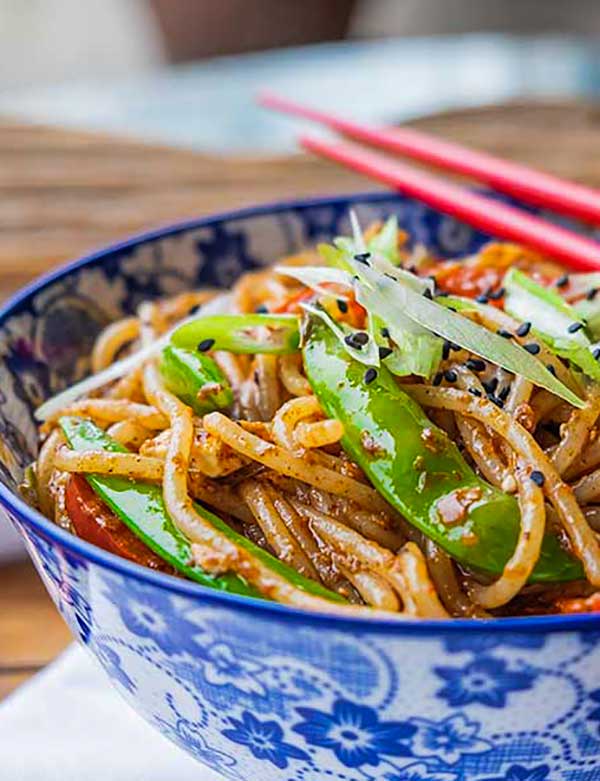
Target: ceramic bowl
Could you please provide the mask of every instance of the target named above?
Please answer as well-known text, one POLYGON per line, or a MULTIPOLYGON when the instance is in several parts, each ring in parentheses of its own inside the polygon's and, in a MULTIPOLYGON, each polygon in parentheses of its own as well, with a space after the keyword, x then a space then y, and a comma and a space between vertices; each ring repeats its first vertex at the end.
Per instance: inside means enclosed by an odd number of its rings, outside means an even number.
POLYGON ((172 294, 200 283, 229 287, 239 274, 346 231, 349 205, 356 207, 363 223, 394 213, 411 236, 446 257, 474 252, 487 237, 418 203, 393 194, 371 194, 278 204, 201 219, 141 236, 81 259, 21 291, 0 313, 0 498, 6 515, 19 530, 48 591, 76 637, 100 662, 113 684, 146 720, 205 765, 235 781, 594 781, 600 778, 600 618, 595 615, 478 621, 407 622, 332 618, 220 593, 128 563, 62 531, 23 503, 16 486, 36 450, 36 429, 31 411, 46 397, 82 376, 94 337, 107 322, 131 312, 143 298, 172 294))

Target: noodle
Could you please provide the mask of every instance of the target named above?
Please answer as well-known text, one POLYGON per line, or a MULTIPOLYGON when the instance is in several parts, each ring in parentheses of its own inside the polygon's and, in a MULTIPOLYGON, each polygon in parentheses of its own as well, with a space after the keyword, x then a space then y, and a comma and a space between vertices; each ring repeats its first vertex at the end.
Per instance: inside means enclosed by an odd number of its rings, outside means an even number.
POLYGON ((129 448, 133 447, 137 449, 141 448, 144 444, 153 434, 150 430, 133 420, 122 420, 110 426, 107 431, 107 434, 121 444, 129 448))
POLYGON ((545 512, 543 491, 532 480, 527 479, 526 469, 520 464, 516 473, 519 490, 518 497, 521 514, 521 523, 518 541, 513 554, 506 564, 500 577, 492 584, 488 586, 473 585, 471 589, 471 598, 481 606, 488 609, 498 607, 510 601, 525 585, 539 557, 545 530, 545 512))
POLYGON ((78 473, 94 473, 108 475, 117 475, 135 479, 154 481, 160 481, 163 476, 163 462, 158 459, 142 456, 138 454, 101 451, 94 451, 76 452, 63 447, 55 453, 55 467, 64 471, 78 473))
POLYGON ((289 450, 293 450, 297 449, 297 445, 295 433, 295 428, 302 419, 315 417, 317 416, 322 417, 322 413, 320 405, 315 396, 303 396, 291 400, 282 405, 277 411, 273 419, 272 433, 275 443, 281 447, 289 450))
POLYGON ((379 509, 385 512, 387 506, 383 499, 371 488, 350 478, 326 468, 319 469, 307 464, 299 457, 248 432, 221 413, 213 412, 205 416, 204 423, 206 430, 220 438, 231 447, 246 456, 290 477, 298 479, 353 500, 362 507, 369 509, 379 509))
POLYGON ((166 424, 166 418, 152 406, 145 405, 123 400, 101 399, 90 399, 76 402, 50 417, 45 425, 54 424, 60 417, 70 415, 86 416, 104 424, 118 422, 124 420, 133 420, 147 428, 159 430, 164 428, 166 424))
POLYGON ((266 488, 258 483, 249 481, 241 484, 239 488, 240 494, 251 510, 269 545, 280 559, 289 564, 306 576, 318 579, 316 569, 282 519, 273 503, 272 498, 266 488))
POLYGON ((279 363, 280 379, 285 389, 293 396, 308 396, 312 394, 312 390, 307 380, 300 371, 301 363, 301 357, 297 353, 280 356, 279 363))
POLYGON ((135 340, 139 335, 140 326, 137 318, 132 317, 123 319, 111 324, 104 329, 96 341, 91 355, 92 371, 97 373, 109 366, 116 358, 121 349, 127 344, 135 340))
POLYGON ((551 458, 553 465, 562 476, 578 455, 582 452, 587 442, 590 430, 596 421, 600 413, 600 396, 596 393, 590 393, 584 409, 575 409, 571 414, 568 424, 565 428, 565 434, 557 447, 554 451, 551 458))
POLYGON ((38 501, 41 512, 50 517, 54 514, 54 509, 55 503, 50 484, 53 473, 55 469, 55 463, 56 455, 59 449, 64 443, 64 437, 62 433, 59 429, 55 429, 50 434, 42 446, 38 458, 36 466, 36 480, 38 488, 38 501))

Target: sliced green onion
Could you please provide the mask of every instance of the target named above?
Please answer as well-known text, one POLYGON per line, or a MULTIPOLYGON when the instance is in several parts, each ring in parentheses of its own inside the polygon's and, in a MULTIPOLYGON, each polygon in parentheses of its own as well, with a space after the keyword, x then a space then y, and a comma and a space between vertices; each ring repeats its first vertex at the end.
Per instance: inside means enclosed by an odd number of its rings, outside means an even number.
POLYGON ((301 284, 322 294, 331 295, 331 292, 322 286, 325 284, 332 283, 348 287, 352 287, 352 279, 350 275, 342 269, 328 266, 308 266, 304 267, 286 266, 276 266, 275 270, 278 274, 298 280, 301 284))
MULTIPOLYGON (((442 359, 443 344, 442 340, 407 316, 397 307, 380 296, 377 291, 361 284, 356 284, 355 289, 357 300, 368 312, 370 321, 385 324, 389 332, 390 337, 394 344, 393 353, 386 360, 385 366, 393 373, 399 376, 407 376, 413 374, 427 378, 431 377, 437 370, 442 359)), ((414 294, 420 296, 419 292, 414 294)))
MULTIPOLYGON (((353 267, 364 283, 368 284, 372 292, 370 298, 379 315, 384 302, 388 315, 396 317, 400 314, 414 321, 423 327, 479 356, 529 380, 537 386, 545 388, 580 409, 585 403, 548 371, 542 363, 520 346, 495 334, 412 290, 408 285, 393 281, 374 270, 354 262, 353 267)), ((389 327, 388 317, 384 317, 386 323, 389 327)))
POLYGON ((380 256, 386 259, 388 263, 395 267, 400 264, 400 256, 398 250, 398 218, 394 215, 387 219, 380 231, 373 236, 367 243, 367 250, 375 256, 380 256))
POLYGON ((542 286, 520 271, 511 268, 504 278, 505 296, 504 305, 507 312, 517 318, 531 322, 533 331, 543 340, 554 353, 570 361, 592 379, 600 381, 600 364, 593 355, 594 347, 587 331, 587 324, 577 327, 583 322, 581 314, 553 290, 542 286))
POLYGON ((377 367, 380 365, 378 345, 371 335, 351 327, 345 323, 335 321, 323 307, 303 302, 302 307, 305 312, 323 321, 336 336, 345 350, 350 356, 364 365, 377 367), (363 334, 368 338, 359 346, 353 346, 358 344, 357 339, 358 334, 363 334))

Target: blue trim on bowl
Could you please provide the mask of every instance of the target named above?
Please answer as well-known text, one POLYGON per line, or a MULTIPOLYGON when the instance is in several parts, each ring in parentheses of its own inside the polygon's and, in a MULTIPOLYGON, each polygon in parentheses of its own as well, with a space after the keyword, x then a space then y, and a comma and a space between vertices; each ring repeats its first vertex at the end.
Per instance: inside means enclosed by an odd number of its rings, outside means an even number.
MULTIPOLYGON (((600 613, 542 616, 492 619, 410 620, 375 618, 344 617, 324 612, 312 612, 275 603, 217 591, 197 584, 154 571, 105 551, 63 530, 25 503, 22 499, 0 482, 0 500, 26 523, 47 539, 54 541, 87 560, 127 576, 163 587, 170 591, 192 597, 196 596, 244 611, 259 611, 271 614, 278 619, 294 621, 314 626, 335 624, 335 628, 359 634, 375 632, 397 634, 439 634, 443 632, 517 632, 600 631, 600 613)), ((111 255, 148 242, 194 229, 205 227, 224 220, 242 219, 323 205, 332 205, 355 201, 359 203, 374 203, 390 198, 391 192, 380 191, 281 201, 214 214, 204 218, 192 219, 135 235, 125 240, 94 251, 45 274, 16 293, 0 309, 0 325, 9 317, 14 315, 30 297, 51 283, 83 267, 98 265, 111 255)))

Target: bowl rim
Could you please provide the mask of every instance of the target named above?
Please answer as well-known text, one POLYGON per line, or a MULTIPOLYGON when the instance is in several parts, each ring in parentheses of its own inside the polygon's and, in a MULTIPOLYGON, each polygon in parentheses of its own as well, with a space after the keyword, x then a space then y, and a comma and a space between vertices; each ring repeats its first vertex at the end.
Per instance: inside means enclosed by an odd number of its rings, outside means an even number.
MULTIPOLYGON (((20 523, 32 528, 48 541, 54 542, 86 560, 127 577, 163 588, 168 592, 203 600, 231 609, 254 613, 264 618, 288 621, 319 628, 325 623, 335 630, 348 630, 355 634, 434 635, 467 631, 471 633, 490 632, 497 634, 600 631, 600 613, 483 619, 465 618, 437 619, 417 619, 352 616, 292 607, 278 603, 224 592, 153 570, 110 553, 62 529, 26 503, 21 497, 0 482, 0 503, 18 517, 20 523)), ((383 191, 364 191, 273 201, 210 214, 203 217, 191 218, 134 234, 91 251, 38 277, 14 293, 0 308, 0 326, 18 311, 25 302, 50 284, 83 268, 99 265, 109 256, 140 245, 225 221, 273 215, 292 210, 351 203, 364 204, 390 200, 413 200, 397 192, 383 191)))

